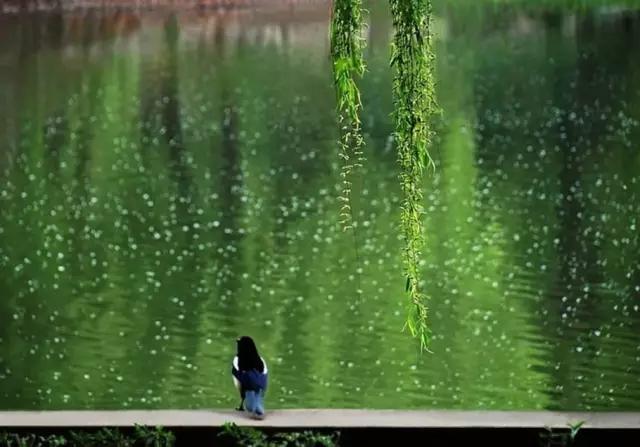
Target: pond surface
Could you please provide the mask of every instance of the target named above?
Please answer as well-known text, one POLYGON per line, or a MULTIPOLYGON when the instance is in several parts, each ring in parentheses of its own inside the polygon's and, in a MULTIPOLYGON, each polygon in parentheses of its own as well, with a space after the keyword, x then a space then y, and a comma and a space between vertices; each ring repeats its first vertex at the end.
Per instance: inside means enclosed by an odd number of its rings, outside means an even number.
POLYGON ((237 335, 252 334, 271 368, 268 408, 332 407, 361 408, 562 409, 571 410, 640 409, 640 12, 623 7, 579 8, 495 5, 491 2, 436 4, 438 97, 442 108, 434 154, 438 169, 425 178, 426 240, 423 269, 433 334, 432 353, 422 354, 403 328, 406 309, 401 261, 398 170, 391 138, 391 75, 388 65, 391 24, 383 1, 371 5, 363 89, 366 163, 354 189, 357 235, 340 231, 338 193, 339 175, 333 93, 328 55, 328 5, 314 2, 288 10, 225 12, 79 12, 0 16, 0 407, 4 409, 232 408, 238 401, 229 372, 237 335))

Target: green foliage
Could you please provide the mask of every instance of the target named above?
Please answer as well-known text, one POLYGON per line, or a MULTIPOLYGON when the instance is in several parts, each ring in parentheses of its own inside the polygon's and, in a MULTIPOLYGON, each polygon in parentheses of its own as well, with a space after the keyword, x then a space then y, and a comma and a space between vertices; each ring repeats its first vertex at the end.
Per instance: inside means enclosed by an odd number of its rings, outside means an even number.
POLYGON ((95 432, 79 431, 72 431, 66 436, 57 435, 43 436, 32 434, 0 433, 0 447, 59 447, 63 446, 74 447, 172 447, 175 443, 175 434, 160 427, 149 427, 136 425, 134 434, 128 435, 115 428, 103 428, 95 432))
POLYGON ((579 421, 579 422, 572 424, 568 424, 570 431, 570 437, 571 441, 575 440, 576 437, 578 433, 581 429, 585 422, 586 421, 579 421))
POLYGON ((217 435, 221 437, 229 437, 233 439, 238 446, 254 446, 258 447, 267 446, 268 439, 265 434, 255 429, 248 427, 240 427, 233 423, 228 423, 223 426, 223 430, 217 435))
MULTIPOLYGON (((427 321, 426 299, 419 287, 419 264, 423 239, 422 216, 422 180, 425 167, 434 167, 434 163, 428 152, 433 133, 430 121, 436 107, 433 67, 434 57, 431 45, 431 0, 390 0, 395 34, 393 42, 391 64, 397 73, 394 79, 395 125, 395 137, 401 171, 400 180, 404 197, 401 212, 401 224, 405 242, 404 255, 404 267, 406 278, 406 289, 410 305, 406 326, 414 337, 420 340, 421 349, 427 349, 430 342, 430 332, 427 321)), ((363 142, 359 116, 361 105, 360 95, 356 81, 364 72, 362 28, 362 0, 335 0, 331 25, 331 52, 341 136, 339 154, 343 163, 341 172, 342 184, 340 219, 344 230, 353 229, 352 184, 352 172, 362 166, 363 154, 362 150, 363 142)))
POLYGON ((0 435, 0 447, 56 447, 69 445, 64 437, 55 435, 45 436, 41 436, 33 434, 29 434, 21 435, 13 433, 2 432, 0 435))
POLYGON ((365 68, 363 56, 364 39, 362 37, 363 21, 361 0, 336 0, 333 4, 333 9, 331 25, 331 54, 333 66, 334 84, 337 98, 338 120, 340 129, 339 154, 342 162, 341 173, 340 217, 343 230, 353 229, 352 188, 352 174, 363 165, 363 140, 359 115, 361 107, 360 93, 357 84, 357 79, 363 75, 365 68))
POLYGON ((434 72, 435 57, 432 49, 431 22, 431 0, 390 0, 394 29, 392 48, 391 65, 395 70, 393 87, 394 97, 395 140, 400 168, 400 179, 403 195, 401 215, 401 224, 405 244, 403 257, 406 280, 405 290, 408 295, 410 307, 406 325, 413 336, 419 338, 421 349, 427 349, 430 342, 430 331, 427 321, 426 297, 419 288, 419 266, 423 239, 422 208, 423 194, 423 170, 436 167, 428 151, 433 135, 431 120, 437 108, 435 95, 434 72))
POLYGON ((149 427, 138 425, 135 428, 136 438, 146 446, 151 447, 171 447, 175 442, 175 436, 172 432, 163 430, 163 427, 149 427))
POLYGON ((258 430, 248 427, 240 427, 233 423, 228 423, 223 426, 223 430, 218 436, 232 438, 238 447, 333 447, 338 447, 338 434, 326 435, 309 431, 286 433, 277 433, 270 437, 258 430))
POLYGON ((568 447, 573 445, 576 437, 584 424, 584 420, 574 424, 568 424, 568 430, 558 430, 551 427, 545 427, 545 431, 539 434, 539 443, 540 447, 568 447))
POLYGON ((127 436, 117 429, 103 428, 94 433, 71 431, 69 438, 69 445, 73 446, 98 447, 105 447, 109 446, 120 447, 132 447, 135 445, 141 445, 135 443, 135 440, 127 436))

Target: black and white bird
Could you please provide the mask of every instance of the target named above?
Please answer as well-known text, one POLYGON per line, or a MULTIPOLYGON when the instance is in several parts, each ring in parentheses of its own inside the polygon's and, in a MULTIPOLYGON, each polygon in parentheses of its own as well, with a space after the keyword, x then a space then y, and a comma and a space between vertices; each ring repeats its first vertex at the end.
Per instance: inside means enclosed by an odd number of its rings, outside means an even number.
POLYGON ((264 396, 266 392, 268 380, 268 371, 266 362, 259 354, 255 343, 251 337, 243 336, 237 339, 237 352, 232 362, 232 370, 233 382, 240 393, 241 401, 237 410, 242 411, 246 410, 254 417, 259 418, 263 418, 265 414, 264 403, 264 396))

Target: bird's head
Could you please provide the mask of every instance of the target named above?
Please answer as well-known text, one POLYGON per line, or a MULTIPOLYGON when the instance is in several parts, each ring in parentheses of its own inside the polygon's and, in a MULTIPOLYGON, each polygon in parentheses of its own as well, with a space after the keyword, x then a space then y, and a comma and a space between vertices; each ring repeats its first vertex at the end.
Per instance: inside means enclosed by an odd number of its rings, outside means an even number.
POLYGON ((256 369, 261 372, 264 370, 264 363, 252 338, 248 336, 242 336, 237 339, 237 355, 240 369, 245 370, 256 369))
POLYGON ((238 355, 246 354, 251 353, 251 354, 256 353, 257 355, 257 349, 256 345, 254 341, 251 337, 247 336, 240 336, 236 341, 237 345, 237 349, 238 355))

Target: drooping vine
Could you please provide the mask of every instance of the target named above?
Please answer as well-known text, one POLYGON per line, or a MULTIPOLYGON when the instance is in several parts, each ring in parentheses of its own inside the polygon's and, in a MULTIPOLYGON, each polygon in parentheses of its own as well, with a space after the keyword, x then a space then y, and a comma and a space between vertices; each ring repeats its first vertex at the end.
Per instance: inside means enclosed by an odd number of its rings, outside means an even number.
MULTIPOLYGON (((420 288, 420 261, 423 244, 422 203, 423 174, 425 169, 436 166, 428 151, 433 135, 431 119, 437 108, 433 73, 435 60, 432 48, 431 10, 431 0, 389 0, 393 17, 394 33, 392 48, 391 66, 395 69, 393 88, 395 130, 394 134, 400 170, 400 181, 403 197, 400 218, 404 241, 403 262, 409 306, 406 325, 413 337, 419 338, 421 349, 429 349, 431 334, 428 323, 428 312, 425 295, 420 288)), ((352 198, 352 175, 363 164, 363 141, 360 121, 361 103, 357 80, 364 74, 362 0, 334 0, 331 27, 331 52, 340 131, 339 153, 342 163, 341 173, 340 220, 344 230, 354 229, 352 198)))
POLYGON ((340 192, 340 222, 344 231, 355 230, 354 225, 352 199, 353 174, 363 165, 363 140, 360 119, 361 101, 357 81, 363 74, 365 67, 363 55, 364 40, 362 36, 363 22, 361 0, 334 0, 331 25, 331 56, 333 67, 334 84, 337 98, 338 121, 340 129, 339 154, 342 163, 340 175, 341 179, 340 192))
POLYGON ((428 151, 433 137, 432 117, 437 107, 435 95, 434 72, 435 59, 432 47, 431 0, 389 0, 393 19, 394 33, 392 48, 391 65, 395 70, 393 86, 395 131, 394 135, 400 169, 400 180, 403 197, 400 218, 405 245, 403 259, 406 282, 405 288, 409 299, 409 309, 406 325, 413 336, 419 338, 421 349, 428 349, 431 333, 428 324, 428 310, 426 304, 426 295, 421 291, 419 281, 419 268, 423 243, 422 203, 423 197, 423 175, 425 168, 436 167, 428 151))

